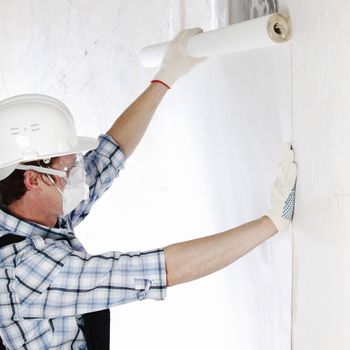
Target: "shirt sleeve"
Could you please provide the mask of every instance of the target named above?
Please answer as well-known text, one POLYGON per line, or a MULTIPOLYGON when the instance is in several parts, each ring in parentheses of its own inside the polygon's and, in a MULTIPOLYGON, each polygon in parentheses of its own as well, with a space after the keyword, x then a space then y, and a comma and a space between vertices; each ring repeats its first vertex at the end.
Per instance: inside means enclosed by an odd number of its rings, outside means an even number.
POLYGON ((126 158, 119 145, 110 135, 103 134, 98 137, 99 144, 97 148, 85 154, 84 158, 84 162, 87 178, 87 183, 89 186, 89 198, 83 202, 67 216, 71 222, 73 227, 79 224, 89 213, 93 205, 112 184, 115 178, 119 176, 119 172, 124 168, 126 158))
MULTIPOLYGON (((164 249, 159 249, 142 252, 132 252, 124 253, 112 251, 99 255, 91 255, 85 252, 78 252, 72 249, 66 241, 59 241, 49 240, 53 241, 41 248, 31 249, 23 257, 14 270, 13 279, 10 285, 13 315, 13 319, 51 318, 78 315, 99 310, 134 301, 147 299, 162 300, 166 298, 166 274, 164 254, 164 249)), ((43 238, 37 238, 37 246, 44 243, 39 241, 43 238)))

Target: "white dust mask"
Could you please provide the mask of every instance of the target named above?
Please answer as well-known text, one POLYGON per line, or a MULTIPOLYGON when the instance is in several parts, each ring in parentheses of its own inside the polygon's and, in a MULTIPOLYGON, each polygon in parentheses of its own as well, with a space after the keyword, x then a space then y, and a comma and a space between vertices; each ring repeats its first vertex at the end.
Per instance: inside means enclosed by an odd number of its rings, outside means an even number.
POLYGON ((77 184, 74 187, 72 186, 67 187, 68 183, 67 184, 63 191, 55 184, 56 187, 62 196, 62 211, 64 216, 69 214, 72 211, 83 201, 87 199, 88 199, 89 191, 89 186, 84 182, 77 184))

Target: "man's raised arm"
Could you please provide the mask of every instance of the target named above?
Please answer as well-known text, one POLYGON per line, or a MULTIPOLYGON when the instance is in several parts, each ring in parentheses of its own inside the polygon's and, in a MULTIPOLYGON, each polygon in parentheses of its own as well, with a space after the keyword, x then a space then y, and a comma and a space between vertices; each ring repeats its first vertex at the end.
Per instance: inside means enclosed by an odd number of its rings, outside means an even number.
POLYGON ((181 31, 169 45, 167 49, 162 63, 160 69, 149 87, 129 106, 115 122, 107 133, 118 143, 127 159, 130 156, 142 138, 156 109, 167 91, 180 77, 186 74, 197 64, 204 60, 201 58, 192 58, 187 55, 186 48, 189 41, 193 36, 203 31, 199 27, 181 31))

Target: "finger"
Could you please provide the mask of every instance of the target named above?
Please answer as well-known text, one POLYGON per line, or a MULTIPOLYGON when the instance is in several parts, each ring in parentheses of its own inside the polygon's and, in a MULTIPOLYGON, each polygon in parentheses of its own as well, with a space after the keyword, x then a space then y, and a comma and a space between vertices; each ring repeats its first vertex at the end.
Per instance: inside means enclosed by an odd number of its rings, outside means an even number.
POLYGON ((294 155, 294 151, 290 149, 285 149, 283 152, 281 160, 281 166, 284 167, 289 166, 287 165, 293 162, 295 157, 294 155))
POLYGON ((297 165, 294 161, 288 164, 283 167, 281 167, 279 172, 277 175, 278 180, 282 183, 287 184, 288 184, 288 187, 290 187, 290 184, 294 183, 296 179, 297 175, 297 165))
POLYGON ((287 143, 283 144, 280 155, 282 160, 283 159, 284 159, 286 155, 291 154, 289 153, 293 152, 292 148, 290 143, 287 143))
POLYGON ((199 34, 203 32, 204 31, 200 28, 192 28, 185 30, 185 32, 183 34, 183 40, 189 40, 194 36, 199 34))
POLYGON ((286 151, 291 150, 293 150, 292 145, 291 143, 284 143, 284 146, 283 144, 282 149, 286 151))
POLYGON ((179 31, 175 37, 174 36, 173 41, 180 41, 185 34, 187 30, 186 29, 182 29, 184 30, 179 31))
POLYGON ((196 35, 203 32, 203 29, 198 27, 194 27, 196 28, 190 28, 186 30, 186 35, 191 36, 196 35))
POLYGON ((295 184, 297 179, 297 165, 294 161, 290 166, 288 170, 288 174, 286 176, 286 181, 288 188, 292 188, 295 184))
POLYGON ((195 35, 200 33, 204 31, 200 28, 190 28, 188 29, 183 29, 180 31, 178 33, 174 38, 173 40, 175 41, 179 41, 184 40, 188 38, 188 39, 195 35))

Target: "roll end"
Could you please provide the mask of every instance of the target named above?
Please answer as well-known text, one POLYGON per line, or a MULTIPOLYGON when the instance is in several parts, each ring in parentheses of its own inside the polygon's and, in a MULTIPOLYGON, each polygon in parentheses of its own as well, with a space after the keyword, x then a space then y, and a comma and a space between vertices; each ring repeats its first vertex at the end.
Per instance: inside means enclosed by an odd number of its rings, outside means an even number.
POLYGON ((284 14, 278 12, 271 15, 267 25, 268 34, 273 41, 277 43, 281 43, 286 42, 290 40, 292 36, 292 27, 290 17, 284 14))

